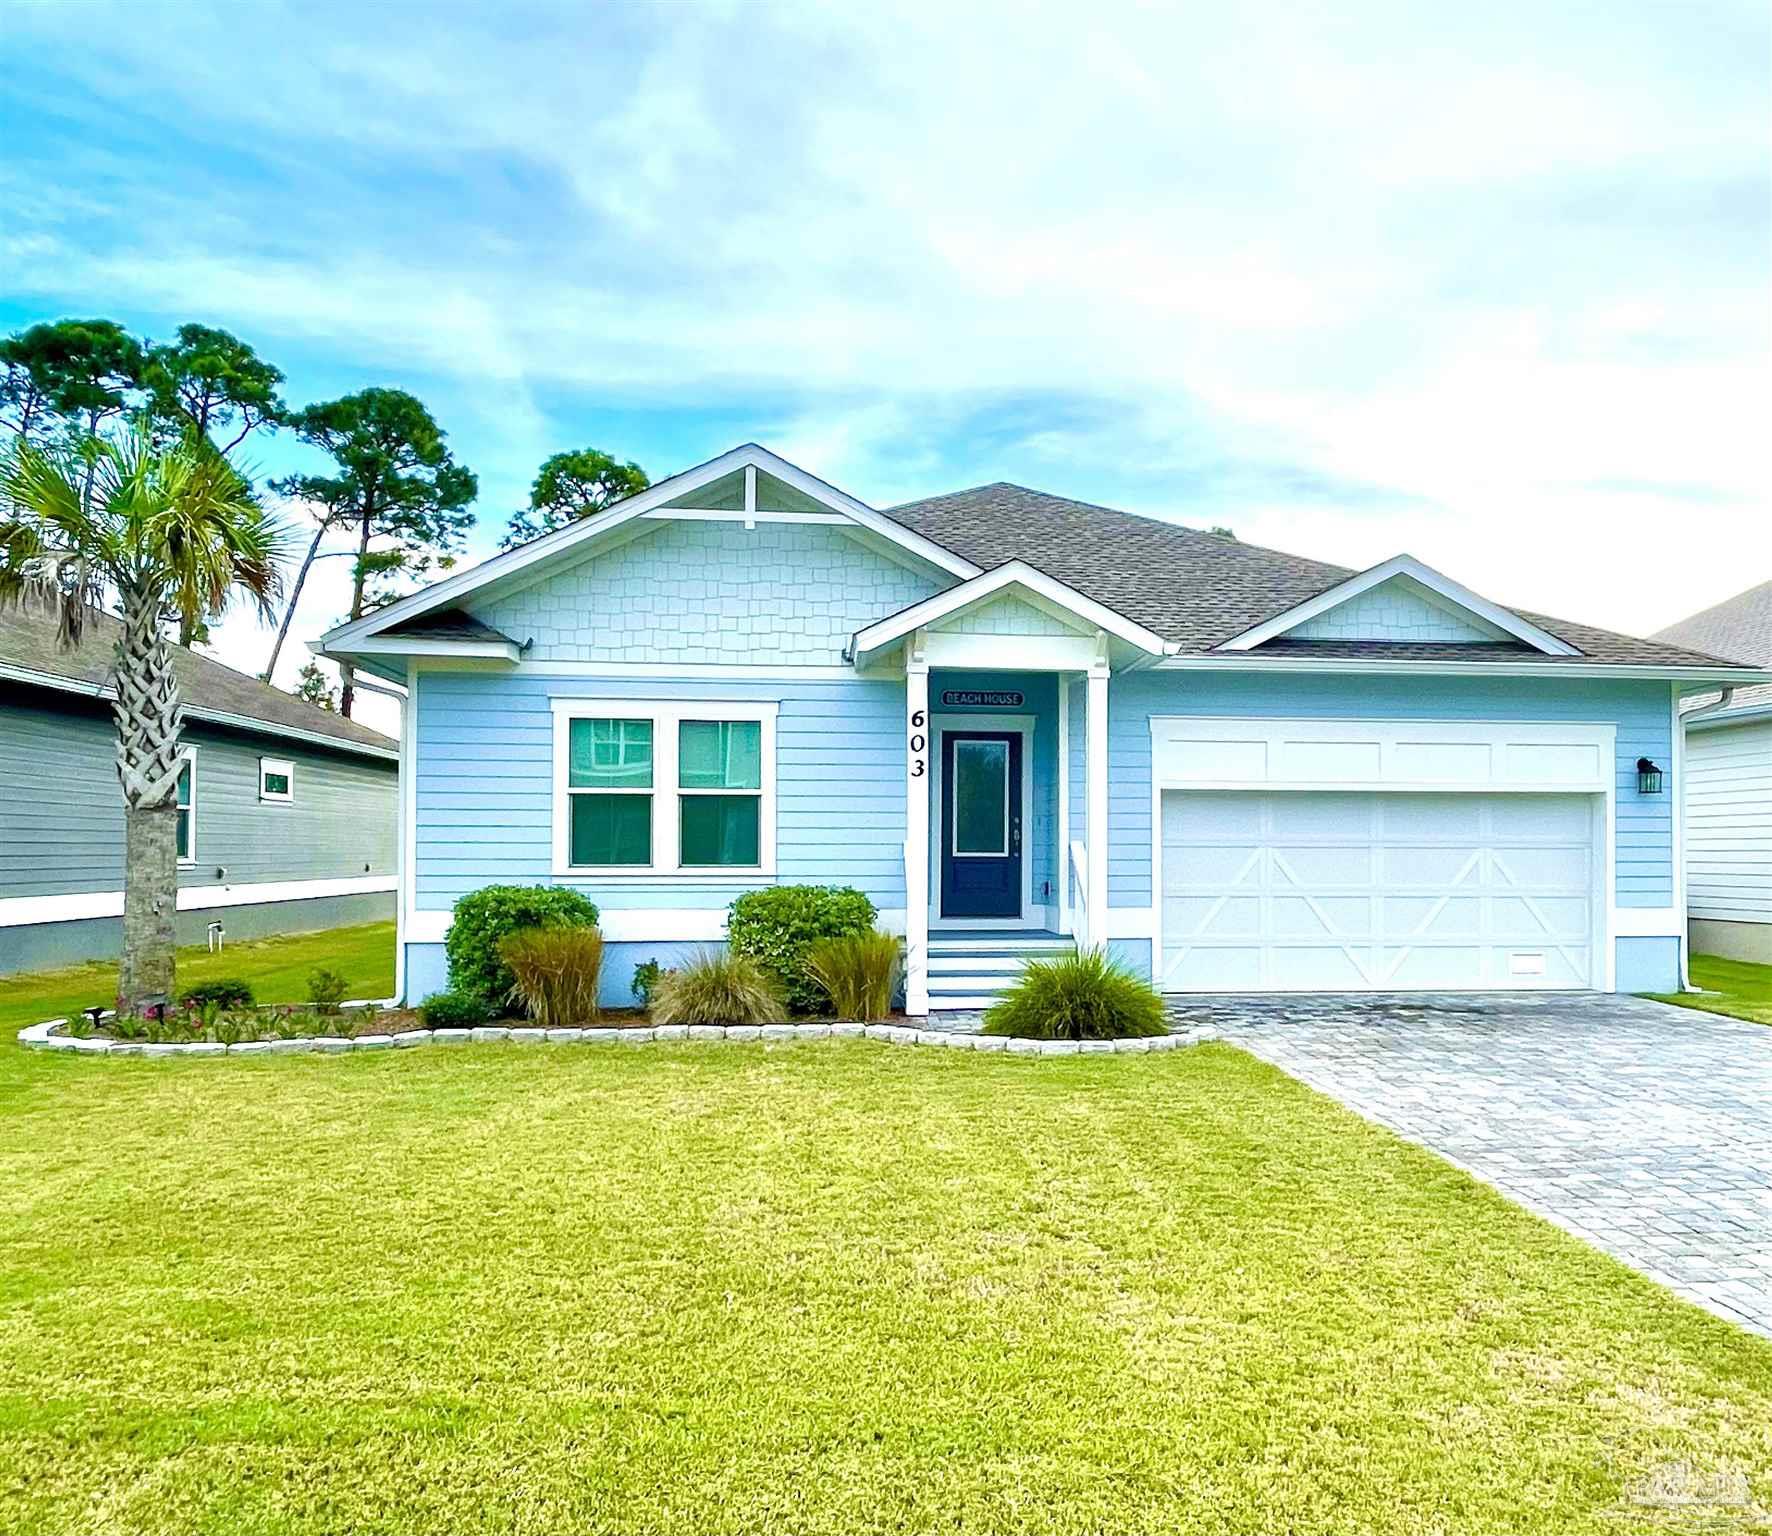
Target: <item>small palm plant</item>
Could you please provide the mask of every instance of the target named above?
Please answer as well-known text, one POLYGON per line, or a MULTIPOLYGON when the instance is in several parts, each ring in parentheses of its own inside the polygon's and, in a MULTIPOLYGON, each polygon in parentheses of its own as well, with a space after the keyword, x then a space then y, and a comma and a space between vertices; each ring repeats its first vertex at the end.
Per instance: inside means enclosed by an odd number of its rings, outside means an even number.
POLYGON ((125 809, 125 937, 118 989, 119 1007, 134 1010, 146 999, 173 995, 176 888, 176 791, 181 769, 182 706, 165 624, 216 618, 235 591, 243 592, 267 616, 280 587, 278 569, 284 550, 284 532, 258 505, 247 482, 206 442, 194 440, 158 448, 144 425, 111 439, 90 438, 74 446, 47 448, 20 440, 0 462, 0 603, 34 598, 54 607, 62 646, 80 645, 89 613, 114 598, 123 624, 114 655, 117 766, 125 809))

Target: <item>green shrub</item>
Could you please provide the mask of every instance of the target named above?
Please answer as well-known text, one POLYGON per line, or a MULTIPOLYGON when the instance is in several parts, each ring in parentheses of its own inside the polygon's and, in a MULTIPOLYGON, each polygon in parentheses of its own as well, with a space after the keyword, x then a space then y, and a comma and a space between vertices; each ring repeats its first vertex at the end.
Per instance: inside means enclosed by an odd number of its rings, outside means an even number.
POLYGON ((642 1009, 650 1009, 654 993, 664 973, 660 962, 654 957, 635 967, 631 987, 636 1005, 642 1009))
POLYGON ((521 929, 501 941, 500 956, 514 976, 513 994, 536 1024, 545 1027, 573 1027, 596 1021, 598 1010, 598 992, 604 941, 595 927, 543 927, 521 929))
POLYGON ((564 887, 493 885, 468 894, 455 904, 453 922, 445 941, 450 986, 453 991, 475 993, 499 1010, 510 1002, 515 978, 499 953, 499 944, 512 933, 530 927, 595 927, 599 909, 581 893, 564 887))
POLYGON ((343 976, 323 966, 311 972, 308 981, 308 999, 321 1013, 336 1013, 345 999, 349 984, 343 976))
POLYGON ((780 1021, 786 1013, 785 1001, 775 980, 755 961, 730 949, 701 951, 684 967, 664 973, 654 993, 651 1017, 655 1024, 730 1024, 751 1025, 780 1021))
POLYGON ((180 1002, 188 1007, 214 1003, 223 1008, 244 1008, 253 1006, 255 1001, 253 988, 247 981, 237 978, 226 978, 200 983, 184 990, 180 995, 180 1002))
POLYGON ((871 1020, 883 1018, 890 1012, 899 972, 901 944, 896 936, 876 929, 868 933, 813 941, 804 952, 806 973, 828 994, 836 1017, 847 1020, 871 1020))
POLYGON ((877 915, 873 904, 861 891, 839 886, 786 885, 763 888, 743 894, 730 905, 727 935, 733 952, 751 958, 776 979, 791 1011, 802 1014, 821 1013, 831 1006, 828 993, 805 969, 805 951, 815 940, 862 935, 871 932, 877 915))
POLYGON ((477 994, 451 990, 433 994, 421 1004, 418 1011, 424 1027, 434 1029, 471 1028, 488 1023, 491 1016, 491 1009, 485 1000, 477 994))
POLYGON ((1150 984, 1108 959, 1103 950, 1094 949, 1050 961, 1031 961, 1002 1000, 986 1012, 984 1034, 1052 1040, 1102 1040, 1166 1034, 1164 1001, 1150 984))

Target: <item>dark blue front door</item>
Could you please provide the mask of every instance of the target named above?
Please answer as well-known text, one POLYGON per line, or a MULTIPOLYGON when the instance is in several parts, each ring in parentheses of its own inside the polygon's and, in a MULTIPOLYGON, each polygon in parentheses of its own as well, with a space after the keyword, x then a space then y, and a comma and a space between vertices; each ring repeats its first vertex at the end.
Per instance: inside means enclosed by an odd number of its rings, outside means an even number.
POLYGON ((1019 732, 953 731, 943 732, 940 885, 941 918, 1018 918, 1022 916, 1022 738, 1019 732))

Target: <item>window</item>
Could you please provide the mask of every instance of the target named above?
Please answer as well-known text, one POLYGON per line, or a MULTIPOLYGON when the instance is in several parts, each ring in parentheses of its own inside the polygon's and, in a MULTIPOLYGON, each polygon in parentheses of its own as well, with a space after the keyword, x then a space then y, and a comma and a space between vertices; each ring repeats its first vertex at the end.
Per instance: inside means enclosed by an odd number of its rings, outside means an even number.
POLYGON ((259 797, 261 801, 289 802, 293 800, 293 764, 289 761, 262 757, 259 761, 259 797))
POLYGON ((593 701, 555 700, 554 872, 559 874, 606 870, 610 875, 671 875, 718 870, 753 875, 771 874, 774 860, 774 703, 593 701))
POLYGON ((683 718, 679 723, 679 769, 680 863, 685 866, 756 867, 760 864, 761 790, 761 724, 751 720, 715 721, 683 718))
POLYGON ((570 864, 584 867, 652 865, 653 722, 649 719, 588 717, 569 720, 570 864))
POLYGON ((185 752, 177 783, 176 797, 177 811, 176 834, 177 861, 182 864, 195 863, 195 750, 185 752))

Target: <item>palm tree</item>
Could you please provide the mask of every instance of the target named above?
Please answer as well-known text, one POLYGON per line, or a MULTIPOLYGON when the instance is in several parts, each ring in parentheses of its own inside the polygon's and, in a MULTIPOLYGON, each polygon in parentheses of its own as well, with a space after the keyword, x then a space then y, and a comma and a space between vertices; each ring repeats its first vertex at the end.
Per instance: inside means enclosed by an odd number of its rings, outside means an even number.
POLYGON ((249 485, 210 445, 193 440, 157 449, 144 425, 109 439, 91 438, 71 448, 52 449, 19 441, 0 462, 0 603, 36 599, 55 608, 61 645, 78 646, 90 610, 114 596, 122 622, 114 666, 117 765, 126 812, 124 938, 118 990, 119 1007, 132 1009, 173 992, 177 865, 176 794, 181 765, 182 706, 165 627, 168 620, 194 622, 219 615, 231 594, 241 591, 269 618, 286 546, 285 533, 254 501, 249 485))

